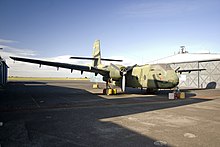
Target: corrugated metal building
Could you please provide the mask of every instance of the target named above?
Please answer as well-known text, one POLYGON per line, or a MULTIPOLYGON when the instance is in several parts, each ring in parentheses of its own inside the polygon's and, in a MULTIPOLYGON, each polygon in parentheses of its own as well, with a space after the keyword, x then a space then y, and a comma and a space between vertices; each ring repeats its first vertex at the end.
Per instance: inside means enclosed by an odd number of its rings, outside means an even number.
POLYGON ((180 51, 179 53, 168 57, 166 57, 152 62, 155 63, 166 63, 171 64, 172 69, 176 69, 180 67, 180 69, 205 69, 207 70, 200 71, 196 71, 188 73, 186 72, 179 75, 180 81, 179 87, 198 88, 220 88, 220 54, 214 53, 189 53, 186 51, 180 51))
POLYGON ((179 86, 181 87, 200 88, 220 88, 220 61, 210 60, 206 62, 199 62, 201 61, 189 63, 184 63, 172 64, 171 66, 175 69, 179 67, 182 69, 205 69, 207 70, 200 71, 196 71, 188 73, 183 73, 179 75, 180 79, 180 83, 179 86))
POLYGON ((5 86, 7 82, 8 72, 8 67, 5 61, 0 57, 0 86, 5 86))

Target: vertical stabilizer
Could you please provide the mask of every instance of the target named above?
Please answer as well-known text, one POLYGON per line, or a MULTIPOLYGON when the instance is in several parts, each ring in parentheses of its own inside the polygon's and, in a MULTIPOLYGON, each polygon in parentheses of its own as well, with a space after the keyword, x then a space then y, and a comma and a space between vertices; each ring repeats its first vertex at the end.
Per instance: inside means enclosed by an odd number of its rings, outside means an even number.
POLYGON ((96 40, 94 43, 93 48, 93 58, 96 58, 93 63, 93 67, 94 65, 95 67, 101 64, 101 59, 100 44, 100 40, 96 40))

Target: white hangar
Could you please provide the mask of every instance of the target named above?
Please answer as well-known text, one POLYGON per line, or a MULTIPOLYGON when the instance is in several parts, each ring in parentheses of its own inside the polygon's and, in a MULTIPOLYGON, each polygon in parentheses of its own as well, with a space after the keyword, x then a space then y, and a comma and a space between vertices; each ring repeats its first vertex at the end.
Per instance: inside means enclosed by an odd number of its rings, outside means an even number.
POLYGON ((204 69, 206 70, 198 71, 193 71, 189 73, 188 72, 184 72, 179 75, 180 81, 179 87, 196 88, 220 88, 220 54, 218 53, 189 53, 186 51, 184 46, 181 46, 181 50, 176 54, 157 60, 156 60, 151 63, 166 63, 170 64, 173 69, 178 69, 176 68, 185 69, 204 69))

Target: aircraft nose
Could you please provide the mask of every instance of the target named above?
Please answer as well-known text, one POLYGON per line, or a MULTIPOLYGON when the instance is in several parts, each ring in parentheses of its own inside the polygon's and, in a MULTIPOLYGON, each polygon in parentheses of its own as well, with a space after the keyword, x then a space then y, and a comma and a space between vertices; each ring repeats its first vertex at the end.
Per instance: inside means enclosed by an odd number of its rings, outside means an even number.
POLYGON ((167 74, 169 74, 169 80, 168 80, 171 84, 172 82, 173 87, 176 87, 179 83, 179 79, 177 75, 174 71, 171 71, 167 74))
POLYGON ((173 83, 174 87, 178 85, 179 83, 179 79, 176 73, 175 74, 175 80, 174 78, 173 83))
POLYGON ((173 82, 174 87, 178 85, 179 83, 179 78, 177 77, 173 82))

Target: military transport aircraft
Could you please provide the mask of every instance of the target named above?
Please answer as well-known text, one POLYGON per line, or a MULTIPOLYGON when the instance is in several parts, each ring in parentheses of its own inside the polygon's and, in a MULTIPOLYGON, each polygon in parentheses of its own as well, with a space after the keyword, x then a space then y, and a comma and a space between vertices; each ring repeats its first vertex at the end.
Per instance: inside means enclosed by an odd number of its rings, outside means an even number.
MULTIPOLYGON (((183 70, 177 69, 175 70, 171 68, 169 64, 153 64, 137 65, 137 64, 130 66, 125 66, 117 64, 103 65, 100 61, 115 61, 122 62, 122 60, 109 59, 101 58, 100 45, 100 41, 96 40, 93 47, 93 58, 83 57, 69 57, 72 59, 81 59, 92 60, 93 62, 92 66, 87 66, 79 65, 64 63, 45 61, 41 60, 24 58, 16 57, 10 57, 11 59, 19 61, 33 63, 41 65, 45 65, 57 67, 57 69, 62 68, 67 68, 71 70, 71 73, 73 70, 77 70, 81 71, 81 75, 85 71, 95 73, 95 75, 99 74, 103 76, 103 79, 106 83, 106 89, 110 89, 110 83, 115 83, 116 86, 120 86, 123 92, 125 91, 125 87, 141 88, 145 88, 149 91, 152 91, 156 89, 170 89, 175 87, 179 84, 179 79, 177 73, 188 72, 192 70, 183 70)), ((201 69, 197 69, 199 70, 201 71, 201 69)))

